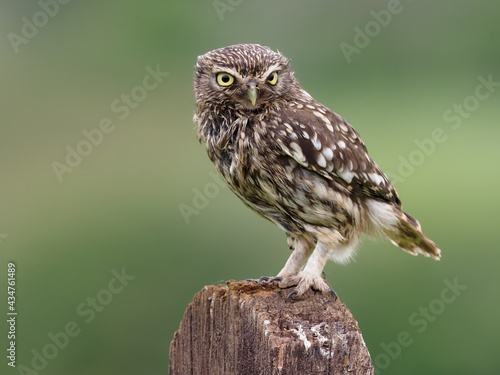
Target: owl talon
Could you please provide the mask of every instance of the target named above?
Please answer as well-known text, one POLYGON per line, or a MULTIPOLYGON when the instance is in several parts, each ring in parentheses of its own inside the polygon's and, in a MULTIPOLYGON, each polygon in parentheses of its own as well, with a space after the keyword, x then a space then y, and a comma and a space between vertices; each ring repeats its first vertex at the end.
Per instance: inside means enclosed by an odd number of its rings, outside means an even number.
POLYGON ((268 283, 270 284, 276 282, 282 282, 284 278, 280 277, 275 277, 263 276, 258 279, 253 279, 249 278, 244 280, 250 282, 264 283, 268 283))
POLYGON ((280 277, 270 277, 264 276, 259 279, 259 282, 273 283, 274 282, 280 282, 284 279, 280 277))
POLYGON ((331 288, 327 290, 327 292, 332 295, 335 299, 336 300, 338 300, 338 296, 336 292, 331 288))
POLYGON ((336 293, 322 277, 313 276, 303 271, 296 275, 287 277, 279 283, 279 287, 283 289, 293 286, 297 287, 288 295, 287 299, 294 295, 301 296, 309 289, 317 290, 325 294, 327 293, 331 293, 336 297, 336 293))
POLYGON ((293 290, 289 293, 285 299, 285 301, 288 301, 290 299, 294 300, 293 296, 299 294, 298 290, 296 289, 293 290))

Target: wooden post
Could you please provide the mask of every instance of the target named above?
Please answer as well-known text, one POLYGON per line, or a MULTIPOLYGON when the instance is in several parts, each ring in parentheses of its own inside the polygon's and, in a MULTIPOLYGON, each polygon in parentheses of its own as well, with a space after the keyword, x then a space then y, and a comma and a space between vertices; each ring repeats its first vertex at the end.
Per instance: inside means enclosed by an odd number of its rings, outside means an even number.
POLYGON ((187 307, 179 328, 170 346, 169 375, 281 375, 328 374, 370 375, 374 373, 373 364, 357 323, 347 308, 333 297, 310 290, 296 300, 284 300, 291 290, 281 290, 272 285, 250 281, 243 282, 229 281, 227 285, 205 286, 187 307))

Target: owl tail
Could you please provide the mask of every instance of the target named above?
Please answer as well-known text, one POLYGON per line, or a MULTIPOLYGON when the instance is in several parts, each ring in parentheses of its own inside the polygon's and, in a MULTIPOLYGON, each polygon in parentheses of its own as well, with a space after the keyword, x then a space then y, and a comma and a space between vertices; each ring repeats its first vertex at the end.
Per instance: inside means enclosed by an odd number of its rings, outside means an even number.
POLYGON ((407 252, 413 255, 421 254, 427 257, 430 257, 436 260, 439 260, 441 256, 441 251, 433 241, 424 234, 418 221, 410 215, 397 209, 394 209, 399 220, 398 221, 394 230, 388 231, 386 232, 392 243, 407 252))

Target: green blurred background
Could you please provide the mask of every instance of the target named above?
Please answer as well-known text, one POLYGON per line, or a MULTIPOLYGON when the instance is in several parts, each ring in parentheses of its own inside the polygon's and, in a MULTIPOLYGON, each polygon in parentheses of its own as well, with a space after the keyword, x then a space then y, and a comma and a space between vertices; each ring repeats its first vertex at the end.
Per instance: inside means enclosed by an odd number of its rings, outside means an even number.
POLYGON ((190 300, 205 285, 278 273, 289 254, 283 232, 247 209, 228 189, 219 187, 212 176, 214 169, 197 139, 192 121, 194 106, 192 75, 197 55, 230 44, 256 42, 278 50, 290 58, 300 84, 321 102, 335 110, 357 128, 377 163, 394 178, 406 210, 419 219, 425 230, 443 250, 442 262, 410 256, 385 241, 364 241, 355 262, 343 267, 331 262, 324 268, 329 281, 358 321, 379 374, 498 374, 499 297, 498 194, 500 87, 494 83, 477 89, 482 79, 500 82, 500 3, 491 1, 356 1, 181 1, 72 1, 57 7, 47 0, 45 9, 36 1, 4 2, 0 5, 0 283, 2 374, 29 373, 7 367, 7 262, 14 261, 17 266, 17 364, 31 368, 37 352, 53 358, 34 362, 48 374, 167 374, 168 346, 190 300), (69 149, 78 149, 88 154, 59 181, 52 163, 64 163, 69 149), (83 131, 92 132, 103 119, 110 119, 114 128, 89 150, 83 131), (50 334, 56 335, 74 321, 80 330, 54 353, 50 334), (140 87, 149 69, 170 73, 151 91, 140 87), (137 99, 119 112, 116 103, 132 93, 137 99), (129 280, 117 285, 113 278, 124 269, 129 280), (359 49, 347 59, 342 49, 348 44, 359 49), (428 141, 438 131, 442 142, 428 141), (40 24, 35 30, 25 25, 26 21, 40 24), (369 39, 358 36, 359 30, 372 35, 369 39), (404 345, 395 343, 403 331, 404 345), (447 284, 466 286, 453 291, 447 284), (180 212, 192 208, 188 217, 180 212), (387 19, 388 7, 395 11, 387 19))

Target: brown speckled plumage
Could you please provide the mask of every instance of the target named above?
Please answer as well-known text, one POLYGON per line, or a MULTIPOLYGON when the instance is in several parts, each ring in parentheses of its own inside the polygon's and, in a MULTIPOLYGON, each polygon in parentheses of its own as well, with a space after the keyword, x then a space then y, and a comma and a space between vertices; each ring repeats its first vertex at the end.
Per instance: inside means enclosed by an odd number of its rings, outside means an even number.
POLYGON ((289 246, 295 250, 279 274, 281 287, 296 285, 295 293, 300 295, 310 287, 324 291, 332 290, 320 276, 328 257, 340 262, 349 261, 362 234, 386 236, 395 244, 411 254, 422 254, 439 260, 441 251, 421 230, 418 221, 401 211, 401 203, 395 190, 388 178, 368 155, 367 150, 358 133, 341 117, 315 100, 300 87, 289 67, 289 61, 282 55, 262 46, 253 44, 240 44, 211 51, 199 57, 195 73, 196 113, 194 117, 200 141, 205 143, 209 157, 232 191, 249 207, 284 230, 287 235, 289 246))

